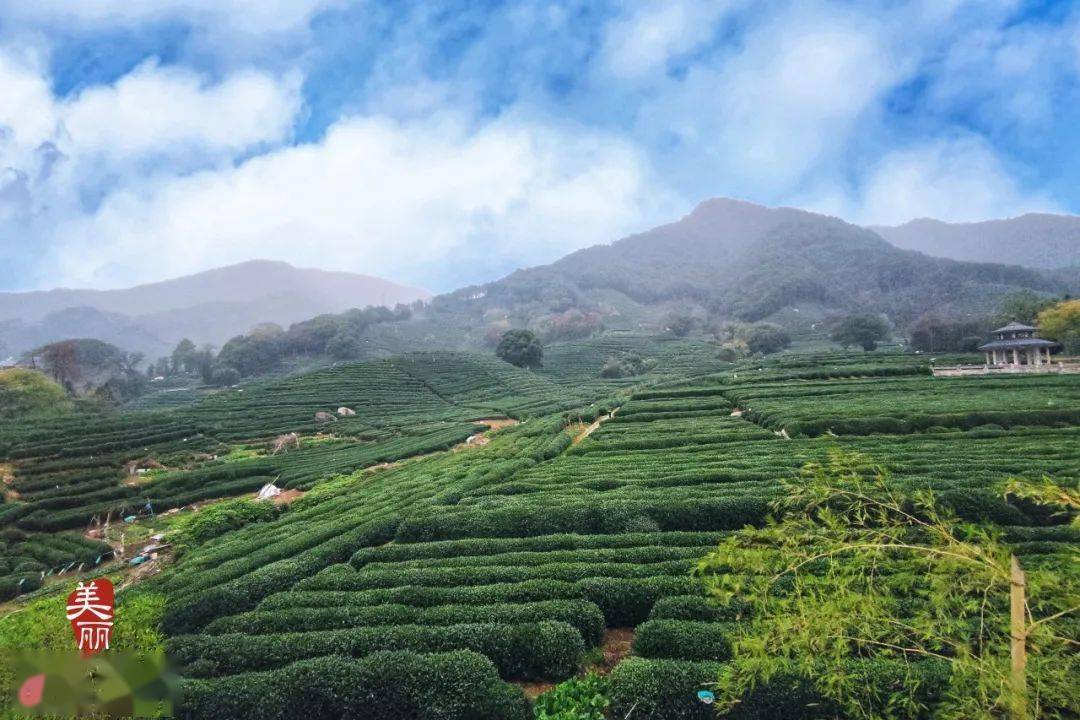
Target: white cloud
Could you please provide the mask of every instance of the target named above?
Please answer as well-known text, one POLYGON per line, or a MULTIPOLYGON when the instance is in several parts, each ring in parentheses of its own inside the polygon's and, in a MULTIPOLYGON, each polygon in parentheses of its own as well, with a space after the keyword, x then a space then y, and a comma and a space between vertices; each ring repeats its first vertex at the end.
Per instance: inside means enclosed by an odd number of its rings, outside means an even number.
POLYGON ((298 76, 281 79, 253 71, 240 71, 213 85, 188 70, 164 67, 149 61, 118 80, 114 85, 91 87, 59 107, 60 118, 74 152, 115 157, 136 157, 161 153, 176 154, 193 150, 236 153, 265 142, 277 142, 287 138, 300 105, 298 76))
POLYGON ((28 155, 39 144, 53 135, 56 128, 56 114, 53 96, 46 80, 37 69, 35 58, 18 56, 0 51, 0 107, 0 166, 17 168, 26 164, 28 155))
POLYGON ((652 95, 642 113, 638 128, 659 138, 676 137, 680 151, 673 156, 674 173, 690 169, 710 174, 711 185, 727 193, 755 197, 777 197, 798 186, 809 173, 821 171, 821 165, 842 155, 856 132, 878 113, 882 97, 911 74, 913 67, 889 36, 888 29, 871 18, 841 14, 815 6, 809 10, 798 7, 755 19, 740 42, 715 57, 692 66, 683 80, 667 82, 652 95))
POLYGON ((433 267, 460 262, 480 251, 518 261, 552 257, 587 244, 605 242, 667 215, 672 208, 656 209, 666 198, 648 184, 640 158, 625 143, 578 129, 559 131, 504 119, 472 131, 447 117, 407 125, 380 118, 343 120, 319 143, 291 147, 250 159, 236 167, 211 170, 111 195, 93 215, 74 218, 55 230, 61 241, 47 261, 66 282, 94 286, 124 285, 134 276, 141 280, 168 277, 254 257, 283 259, 300 264, 398 276, 421 263, 433 267))
POLYGON ((945 114, 957 112, 975 115, 983 125, 995 129, 1015 125, 1026 131, 1053 118, 1055 106, 1068 97, 1062 91, 1080 77, 1080 67, 1069 57, 1080 33, 1080 11, 1073 19, 1063 24, 1022 23, 1006 27, 990 24, 959 35, 949 45, 930 82, 928 104, 937 112, 945 114))
POLYGON ((916 218, 929 217, 952 222, 966 222, 1013 216, 1034 211, 1059 211, 1053 201, 1039 194, 1026 191, 1019 185, 1011 171, 985 142, 973 135, 933 141, 887 154, 865 174, 854 194, 837 194, 832 187, 820 195, 796 199, 795 203, 863 224, 898 225, 916 218))
POLYGON ((251 33, 280 32, 304 26, 311 17, 320 10, 343 4, 344 0, 0 0, 0 16, 12 20, 53 23, 71 23, 112 27, 129 26, 164 20, 177 20, 209 27, 224 23, 230 29, 251 33))
POLYGON ((47 79, 32 60, 0 51, 0 108, 0 164, 19 168, 42 143, 51 142, 74 160, 136 160, 144 156, 237 153, 264 143, 286 140, 300 105, 298 76, 280 78, 253 71, 239 71, 213 84, 188 69, 159 66, 155 61, 146 62, 111 85, 90 87, 68 99, 54 99, 47 79))
POLYGON ((625 78, 641 77, 658 70, 662 70, 670 59, 693 50, 710 39, 720 18, 734 9, 736 3, 711 0, 669 0, 646 2, 635 5, 633 12, 608 23, 604 33, 601 62, 607 72, 616 77, 625 78))

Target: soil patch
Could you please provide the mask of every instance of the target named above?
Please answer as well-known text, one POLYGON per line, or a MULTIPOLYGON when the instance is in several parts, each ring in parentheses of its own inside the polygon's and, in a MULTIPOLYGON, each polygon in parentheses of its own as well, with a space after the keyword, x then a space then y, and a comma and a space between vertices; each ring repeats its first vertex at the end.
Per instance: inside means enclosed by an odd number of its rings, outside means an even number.
POLYGON ((575 437, 573 441, 575 445, 579 443, 598 429, 602 423, 614 417, 618 411, 618 407, 609 413, 598 418, 575 437))
POLYGON ((277 505, 288 504, 302 497, 306 494, 305 491, 297 489, 293 489, 289 490, 285 490, 272 498, 273 505, 277 505))
POLYGON ((613 628, 605 631, 600 647, 603 653, 603 660, 590 668, 600 674, 605 675, 609 674, 617 664, 630 654, 636 630, 632 628, 613 628))
POLYGON ((522 689, 529 700, 534 701, 540 695, 554 688, 557 684, 547 681, 523 682, 513 683, 522 689))
POLYGON ((476 424, 489 426, 487 430, 475 434, 471 436, 465 441, 454 446, 452 450, 456 452, 469 448, 482 447, 490 442, 489 435, 504 428, 513 426, 519 424, 518 420, 510 418, 486 418, 472 421, 476 424))

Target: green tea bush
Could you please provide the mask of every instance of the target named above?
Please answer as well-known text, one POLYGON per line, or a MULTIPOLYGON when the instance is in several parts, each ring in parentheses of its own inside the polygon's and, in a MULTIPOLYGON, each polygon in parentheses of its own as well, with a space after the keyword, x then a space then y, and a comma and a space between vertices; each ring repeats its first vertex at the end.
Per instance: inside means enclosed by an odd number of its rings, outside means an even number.
POLYGON ((689 594, 697 589, 696 583, 688 576, 681 577, 677 576, 669 577, 658 576, 638 579, 629 579, 605 577, 594 577, 583 580, 579 583, 587 598, 598 606, 603 613, 608 627, 631 627, 645 621, 648 617, 655 603, 663 597, 689 594))
POLYGON ((745 618, 750 609, 748 603, 736 600, 726 605, 722 605, 701 595, 681 595, 661 598, 654 604, 648 619, 660 619, 707 622, 721 622, 734 621, 745 618))
POLYGON ((461 649, 473 650, 488 657, 498 667, 501 677, 525 680, 564 679, 575 673, 585 647, 580 634, 567 623, 544 621, 539 623, 505 624, 468 624, 432 627, 413 625, 363 627, 344 630, 304 632, 252 636, 241 634, 176 636, 167 641, 166 648, 171 658, 190 676, 217 676, 277 668, 299 660, 328 655, 343 655, 361 657, 383 650, 405 650, 415 652, 442 652, 461 649))
POLYGON ((457 604, 525 603, 564 599, 582 599, 586 597, 585 592, 577 583, 553 580, 530 580, 522 582, 465 587, 434 587, 408 586, 360 591, 287 591, 271 595, 259 604, 259 610, 277 610, 295 608, 324 608, 395 604, 423 607, 457 604))
POLYGON ((605 627, 603 615, 597 606, 584 600, 551 600, 531 603, 506 603, 491 605, 444 605, 427 608, 420 608, 406 605, 342 606, 315 608, 303 608, 245 613, 217 619, 203 631, 207 634, 241 633, 251 635, 288 632, 300 628, 306 631, 327 630, 379 625, 429 625, 436 626, 475 623, 496 624, 517 624, 547 620, 564 622, 574 627, 588 646, 599 644, 605 627))
POLYGON ((657 619, 650 620, 638 626, 633 643, 634 654, 645 658, 661 658, 709 661, 720 661, 728 659, 731 655, 732 649, 731 639, 732 629, 729 624, 676 620, 657 619))
POLYGON ((323 717, 357 720, 528 720, 531 716, 529 704, 520 690, 501 681, 489 659, 469 651, 419 655, 407 652, 379 652, 358 660, 334 656, 298 662, 279 671, 251 673, 213 680, 184 680, 176 716, 182 720, 226 719, 231 720, 309 720, 323 717))
POLYGON ((405 518, 397 534, 397 542, 424 542, 473 537, 519 537, 564 533, 605 534, 623 531, 630 520, 648 516, 664 531, 709 531, 737 529, 746 525, 761 525, 768 514, 767 498, 758 496, 745 496, 691 501, 674 498, 650 503, 619 501, 599 502, 587 505, 547 507, 540 511, 527 507, 487 510, 461 510, 450 513, 432 513, 405 518))

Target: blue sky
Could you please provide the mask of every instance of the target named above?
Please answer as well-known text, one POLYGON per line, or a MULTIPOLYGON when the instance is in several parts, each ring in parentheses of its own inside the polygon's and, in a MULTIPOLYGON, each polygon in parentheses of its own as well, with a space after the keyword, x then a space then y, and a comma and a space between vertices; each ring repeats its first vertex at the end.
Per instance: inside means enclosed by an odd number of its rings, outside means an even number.
POLYGON ((343 0, 36 0, 0 0, 0 117, 0 290, 76 286, 109 288, 156 280, 256 257, 374 274, 443 291, 679 218, 707 197, 724 196, 805 207, 864 224, 897 224, 922 215, 963 222, 1035 211, 1080 213, 1080 8, 1075 2, 813 2, 700 1, 618 3, 557 1, 411 3, 343 0))

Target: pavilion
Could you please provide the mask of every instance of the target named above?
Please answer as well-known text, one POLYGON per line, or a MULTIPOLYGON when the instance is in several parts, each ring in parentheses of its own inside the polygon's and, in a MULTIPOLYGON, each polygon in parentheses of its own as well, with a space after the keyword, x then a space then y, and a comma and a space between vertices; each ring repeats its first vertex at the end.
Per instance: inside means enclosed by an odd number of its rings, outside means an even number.
POLYGON ((1051 364, 1050 350, 1057 345, 1055 342, 1035 337, 1036 328, 1013 321, 1002 327, 992 331, 993 339, 977 348, 985 353, 987 366, 1039 366, 1051 364))

